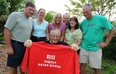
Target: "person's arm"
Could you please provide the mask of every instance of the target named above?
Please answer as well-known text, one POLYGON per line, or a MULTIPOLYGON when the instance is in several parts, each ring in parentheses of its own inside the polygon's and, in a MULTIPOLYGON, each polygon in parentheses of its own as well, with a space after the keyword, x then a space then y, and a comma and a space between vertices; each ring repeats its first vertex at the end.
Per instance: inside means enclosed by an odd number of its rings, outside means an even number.
POLYGON ((63 29, 62 33, 61 31, 61 36, 60 41, 64 41, 66 29, 63 29))
POLYGON ((114 27, 112 30, 110 30, 106 40, 104 41, 109 44, 114 35, 115 31, 114 27))
POLYGON ((47 25, 46 35, 46 39, 49 40, 50 40, 50 30, 48 26, 47 25))
POLYGON ((81 39, 77 39, 77 45, 80 46, 82 40, 81 39))
POLYGON ((17 19, 17 12, 12 12, 9 16, 7 20, 5 25, 3 26, 5 27, 4 30, 4 36, 7 48, 7 52, 9 55, 13 55, 14 53, 11 42, 11 30, 14 30, 12 29, 16 27, 17 19))
POLYGON ((79 47, 82 41, 83 35, 83 34, 81 30, 79 30, 81 29, 77 30, 76 36, 77 34, 76 38, 77 36, 77 44, 79 47))
POLYGON ((4 36, 7 48, 7 52, 9 55, 13 55, 14 53, 11 43, 11 39, 10 30, 7 28, 5 28, 4 31, 4 36))
POLYGON ((106 42, 102 42, 98 45, 100 45, 100 47, 104 47, 108 46, 108 45, 113 37, 114 33, 115 33, 115 29, 113 27, 109 32, 109 33, 105 41, 106 42))

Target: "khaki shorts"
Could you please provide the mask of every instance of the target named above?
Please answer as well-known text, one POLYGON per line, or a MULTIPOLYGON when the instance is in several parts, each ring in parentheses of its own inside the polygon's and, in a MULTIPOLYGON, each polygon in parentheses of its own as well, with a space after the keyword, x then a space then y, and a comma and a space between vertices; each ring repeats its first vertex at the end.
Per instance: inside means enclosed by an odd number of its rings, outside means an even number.
POLYGON ((102 54, 102 50, 101 49, 97 51, 88 51, 82 48, 80 50, 79 59, 80 63, 89 63, 90 66, 94 68, 100 69, 101 67, 102 54))

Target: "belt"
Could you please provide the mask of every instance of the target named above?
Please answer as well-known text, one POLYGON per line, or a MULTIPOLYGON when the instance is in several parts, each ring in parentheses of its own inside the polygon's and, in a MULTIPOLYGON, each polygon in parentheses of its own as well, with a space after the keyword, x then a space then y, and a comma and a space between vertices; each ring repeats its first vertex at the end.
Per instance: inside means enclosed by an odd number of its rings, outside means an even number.
POLYGON ((47 38, 45 37, 41 37, 31 36, 37 39, 43 38, 47 38))
POLYGON ((11 41, 16 43, 23 44, 25 42, 14 41, 16 40, 11 40, 11 41))

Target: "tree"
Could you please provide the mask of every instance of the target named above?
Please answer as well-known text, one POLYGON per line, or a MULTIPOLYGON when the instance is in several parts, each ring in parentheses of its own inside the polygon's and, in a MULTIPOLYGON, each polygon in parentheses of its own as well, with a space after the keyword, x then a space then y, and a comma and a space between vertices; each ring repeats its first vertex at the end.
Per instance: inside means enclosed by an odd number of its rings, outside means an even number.
MULTIPOLYGON (((109 19, 112 13, 113 9, 116 9, 115 6, 116 8, 116 0, 77 0, 79 1, 70 0, 71 4, 73 7, 74 8, 70 8, 68 5, 64 5, 66 6, 68 11, 72 14, 74 15, 78 15, 78 17, 81 17, 82 16, 82 12, 80 11, 82 11, 82 7, 83 5, 88 3, 91 4, 94 12, 94 14, 107 15, 108 13, 109 17, 109 19)), ((116 12, 116 11, 115 10, 115 12, 116 12)))
POLYGON ((12 12, 16 11, 22 8, 22 6, 23 0, 6 0, 8 5, 9 14, 12 12))
POLYGON ((77 19, 80 19, 82 15, 82 11, 81 13, 82 9, 81 11, 83 1, 76 1, 70 0, 71 3, 71 7, 67 6, 69 5, 65 5, 67 8, 67 12, 68 10, 70 14, 75 15, 79 18, 77 19))
POLYGON ((0 16, 8 14, 9 10, 8 12, 8 8, 6 0, 0 0, 0 16))
POLYGON ((9 11, 9 13, 19 10, 23 8, 25 3, 29 1, 34 2, 34 0, 7 0, 8 7, 9 11))
POLYGON ((49 23, 53 21, 54 12, 50 11, 46 13, 45 20, 49 22, 49 23))
POLYGON ((11 13, 12 12, 20 10, 23 8, 24 8, 24 4, 29 1, 33 2, 34 4, 34 0, 0 0, 0 16, 3 15, 7 15, 11 13))

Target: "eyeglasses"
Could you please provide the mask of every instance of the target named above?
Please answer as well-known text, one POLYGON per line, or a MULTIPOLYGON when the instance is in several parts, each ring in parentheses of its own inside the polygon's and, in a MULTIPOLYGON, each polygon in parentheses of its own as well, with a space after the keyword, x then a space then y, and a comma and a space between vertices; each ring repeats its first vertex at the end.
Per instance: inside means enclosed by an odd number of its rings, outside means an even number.
POLYGON ((53 35, 50 37, 55 38, 59 38, 60 36, 55 35, 57 36, 53 35))

